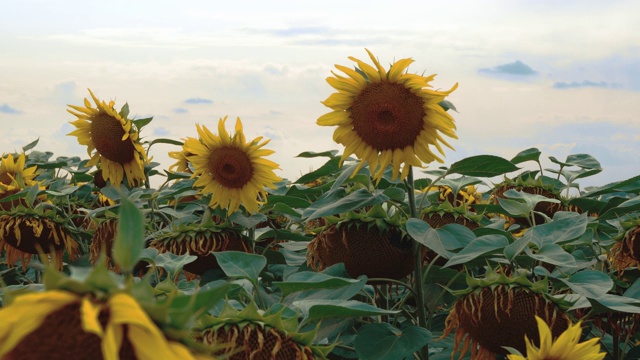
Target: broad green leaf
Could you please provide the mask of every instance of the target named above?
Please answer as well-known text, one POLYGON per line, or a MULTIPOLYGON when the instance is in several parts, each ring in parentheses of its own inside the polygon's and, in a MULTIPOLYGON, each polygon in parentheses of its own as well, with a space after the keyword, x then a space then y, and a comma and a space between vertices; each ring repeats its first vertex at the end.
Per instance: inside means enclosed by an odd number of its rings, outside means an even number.
POLYGON ((35 185, 30 188, 26 195, 25 200, 28 206, 33 207, 34 202, 36 199, 40 190, 39 189, 39 185, 35 185))
POLYGON ((503 236, 494 234, 478 237, 472 241, 459 252, 452 256, 445 265, 446 268, 454 265, 466 263, 473 260, 488 254, 493 253, 504 248, 509 245, 509 241, 503 236))
POLYGON ((467 186, 482 183, 482 180, 475 177, 465 176, 453 179, 445 178, 438 181, 436 185, 443 185, 447 186, 451 188, 453 194, 458 194, 460 190, 465 190, 467 186))
POLYGON ((284 281, 273 282, 273 285, 281 289, 282 291, 282 296, 285 297, 295 292, 311 290, 326 289, 335 289, 361 282, 358 280, 331 276, 322 273, 306 272, 299 272, 291 275, 284 281))
POLYGON ((160 138, 152 140, 149 146, 150 147, 155 144, 160 144, 158 143, 167 144, 181 146, 184 144, 182 143, 184 142, 171 139, 164 138, 160 138))
POLYGON ((312 152, 308 151, 300 153, 296 157, 308 158, 319 157, 334 157, 338 154, 338 150, 329 150, 331 151, 317 152, 312 152))
POLYGON ((589 188, 587 193, 582 196, 584 197, 595 198, 595 197, 606 194, 619 191, 626 192, 636 192, 640 190, 640 175, 622 181, 616 182, 599 187, 593 188, 589 188))
POLYGON ((153 119, 153 117, 148 117, 150 118, 146 118, 133 120, 132 121, 138 130, 139 131, 145 126, 149 124, 153 119))
MULTIPOLYGON (((197 259, 197 256, 193 255, 185 254, 181 255, 177 255, 170 252, 165 252, 157 255, 153 260, 155 266, 162 268, 169 273, 171 278, 175 277, 183 268, 187 264, 191 263, 197 259)), ((145 253, 145 256, 149 256, 151 254, 145 253)))
POLYGON ((406 196, 406 191, 400 188, 396 187, 389 187, 389 188, 384 189, 383 194, 389 198, 390 200, 400 202, 404 201, 406 196))
POLYGON ((529 245, 530 241, 530 237, 523 236, 507 246, 504 250, 503 254, 507 260, 512 261, 529 245))
POLYGON ((331 158, 324 164, 316 170, 308 173, 304 175, 295 181, 295 183, 302 184, 308 183, 312 181, 327 175, 335 174, 339 169, 339 158, 331 158))
POLYGON ((559 278, 558 279, 566 284, 575 293, 589 297, 597 298, 605 294, 614 287, 614 281, 606 274, 600 271, 588 270, 584 270, 576 273, 567 279, 559 278))
POLYGON ((559 266, 574 267, 578 267, 574 257, 563 249, 562 247, 556 244, 552 243, 545 243, 535 254, 529 248, 525 248, 525 253, 532 258, 543 262, 559 266))
POLYGON ((640 299, 640 278, 635 280, 633 284, 627 288, 624 293, 624 296, 632 298, 640 299))
POLYGON ((522 237, 526 238, 540 247, 547 243, 564 244, 579 237, 584 234, 587 228, 587 214, 580 214, 572 212, 557 212, 553 221, 530 228, 522 237))
POLYGON ((252 228, 262 222, 267 221, 266 215, 259 213, 253 214, 249 216, 245 216, 242 212, 238 211, 232 214, 229 217, 230 220, 235 223, 241 225, 246 228, 252 228))
POLYGON ((119 217, 116 237, 113 246, 113 258, 123 272, 130 273, 133 269, 139 260, 145 245, 144 240, 144 221, 141 211, 127 198, 123 196, 119 209, 119 217))
POLYGON ((469 157, 453 163, 449 169, 449 173, 455 173, 469 176, 488 177, 492 177, 501 175, 518 170, 519 168, 509 161, 501 157, 490 155, 479 155, 475 156, 469 157))
POLYGON ((567 156, 565 163, 566 164, 580 167, 584 169, 601 169, 601 165, 598 160, 597 160, 592 156, 588 154, 575 154, 567 156))
POLYGON ((168 310, 169 322, 173 325, 183 328, 189 321, 206 312, 213 306, 219 302, 223 301, 228 297, 229 293, 233 292, 239 289, 239 285, 226 282, 213 282, 207 284, 193 293, 186 295, 179 295, 172 299, 170 306, 168 310))
POLYGON ((122 107, 119 113, 120 116, 125 119, 128 117, 129 113, 129 107, 128 103, 125 103, 122 107))
POLYGON ((409 326, 403 329, 399 329, 387 323, 372 323, 363 326, 359 329, 354 345, 360 359, 377 360, 392 360, 413 359, 413 353, 419 350, 427 344, 432 334, 427 329, 416 326, 409 326))
POLYGON ((528 217, 533 210, 534 206, 525 202, 521 202, 516 200, 497 197, 498 202, 500 206, 506 213, 512 216, 521 217, 528 217))
POLYGON ((121 192, 120 189, 116 188, 112 186, 108 186, 101 189, 100 188, 101 193, 110 199, 115 201, 119 200, 123 197, 121 192))
POLYGON ((518 164, 527 161, 534 161, 539 163, 539 158, 541 154, 540 150, 536 148, 531 148, 524 150, 519 153, 513 158, 510 161, 514 164, 518 164))
POLYGON ((39 138, 36 139, 36 140, 22 147, 23 152, 26 152, 32 149, 38 144, 39 140, 39 138))
POLYGON ((268 210, 272 208, 277 204, 285 204, 293 208, 306 208, 311 204, 307 200, 297 197, 282 195, 269 195, 267 199, 268 202, 260 210, 268 210))
POLYGON ((304 300, 294 301, 292 305, 301 311, 305 318, 305 322, 308 323, 323 319, 332 318, 359 317, 373 316, 394 314, 399 311, 384 310, 368 304, 352 300, 336 300, 315 299, 311 300, 304 300))
POLYGON ((450 224, 438 229, 434 229, 422 219, 411 218, 406 221, 406 230, 413 239, 429 248, 445 259, 449 259, 455 254, 450 251, 462 248, 476 237, 470 229, 458 224, 450 224))
POLYGON ((347 195, 345 190, 341 188, 324 194, 319 199, 303 212, 303 218, 310 220, 326 216, 338 214, 364 208, 365 207, 383 203, 389 199, 387 196, 381 193, 373 194, 365 189, 359 189, 347 195))
POLYGON ((632 313, 636 314, 640 313, 640 300, 627 297, 610 294, 605 294, 595 298, 587 296, 587 298, 591 304, 593 313, 597 314, 598 313, 614 311, 632 313))
POLYGON ((357 163, 344 166, 340 169, 340 175, 336 179, 331 188, 331 192, 339 187, 348 180, 350 182, 368 184, 370 180, 370 172, 368 166, 363 166, 354 176, 353 172, 357 169, 358 164, 357 163))
POLYGON ((627 214, 640 210, 640 195, 625 201, 621 203, 616 207, 610 209, 606 211, 598 217, 599 222, 600 221, 612 219, 615 219, 627 214))
POLYGON ((221 268, 227 276, 237 278, 243 278, 249 280, 255 285, 261 272, 267 264, 265 256, 236 251, 226 251, 222 252, 213 252, 221 268))

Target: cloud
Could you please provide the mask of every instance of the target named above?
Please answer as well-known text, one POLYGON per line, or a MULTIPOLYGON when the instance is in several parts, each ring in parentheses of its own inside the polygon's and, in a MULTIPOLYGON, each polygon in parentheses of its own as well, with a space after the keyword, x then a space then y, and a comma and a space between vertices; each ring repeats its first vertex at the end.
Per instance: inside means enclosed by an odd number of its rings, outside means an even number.
POLYGON ((169 134, 170 133, 166 128, 162 127, 158 127, 153 130, 153 134, 156 136, 165 136, 169 134))
POLYGON ((489 74, 502 74, 522 76, 527 76, 536 75, 539 73, 533 69, 528 65, 519 60, 512 63, 509 63, 496 66, 493 68, 481 68, 478 72, 489 74))
POLYGON ((7 104, 6 103, 0 106, 0 113, 13 114, 18 114, 22 112, 18 110, 11 107, 7 104))
POLYGON ((553 88, 558 89, 563 89, 579 88, 587 87, 610 88, 620 88, 621 86, 615 83, 610 83, 602 81, 600 82, 596 82, 588 80, 584 80, 581 82, 574 82, 576 81, 570 83, 566 82, 557 82, 553 84, 553 88))
POLYGON ((209 99, 199 98, 200 97, 196 97, 194 98, 190 98, 185 100, 184 102, 188 104, 213 104, 213 101, 209 99))
POLYGON ((188 110, 184 108, 177 108, 173 109, 173 112, 179 114, 183 114, 188 113, 188 110))

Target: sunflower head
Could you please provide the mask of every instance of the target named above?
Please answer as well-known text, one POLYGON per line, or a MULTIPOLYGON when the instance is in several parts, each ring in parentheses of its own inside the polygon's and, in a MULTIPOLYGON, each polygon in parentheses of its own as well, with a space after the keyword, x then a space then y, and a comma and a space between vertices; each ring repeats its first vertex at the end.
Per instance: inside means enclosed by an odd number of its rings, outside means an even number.
MULTIPOLYGON (((470 205, 479 203, 482 198, 482 194, 478 192, 474 185, 469 185, 464 188, 459 190, 457 195, 454 195, 451 187, 443 185, 427 186, 423 191, 435 192, 438 194, 436 203, 442 203, 447 202, 455 207, 463 205, 467 207, 470 205)), ((429 196, 430 200, 431 196, 429 196)))
POLYGON ((580 342, 582 332, 581 321, 575 324, 570 326, 558 336, 554 335, 546 320, 538 316, 535 317, 539 331, 538 342, 528 337, 525 338, 526 346, 526 358, 521 355, 514 355, 510 354, 507 356, 509 360, 524 360, 543 359, 566 360, 580 359, 583 360, 603 360, 607 354, 600 350, 599 338, 593 338, 584 342, 580 342), (534 345, 539 343, 539 346, 534 345))
POLYGON ((313 344, 317 330, 304 333, 298 332, 298 317, 284 317, 284 307, 277 313, 261 312, 253 301, 240 310, 236 309, 227 302, 218 316, 208 316, 201 319, 195 336, 196 340, 208 345, 221 344, 228 344, 214 355, 228 356, 232 359, 326 359, 326 355, 332 350, 333 346, 322 346, 313 344))
POLYGON ((347 273, 355 278, 361 275, 365 275, 370 278, 383 278, 400 279, 406 277, 413 270, 415 262, 413 255, 413 243, 410 237, 401 229, 399 217, 389 217, 379 204, 366 211, 346 213, 339 217, 329 217, 325 219, 327 223, 314 239, 307 246, 307 262, 312 269, 319 271, 340 262, 344 263, 347 273))
POLYGON ((4 250, 7 264, 13 267, 19 259, 24 270, 35 254, 48 254, 53 257, 57 265, 62 269, 64 253, 68 255, 70 260, 75 260, 79 253, 79 244, 74 238, 65 218, 61 217, 56 211, 42 207, 26 208, 22 207, 6 212, 0 212, 0 250, 4 250))
POLYGON ((539 341, 535 316, 540 316, 550 327, 554 336, 557 336, 569 327, 569 319, 564 311, 569 305, 546 294, 548 283, 544 280, 533 283, 523 276, 510 277, 490 269, 485 278, 477 279, 467 277, 468 289, 455 293, 459 296, 446 319, 446 328, 442 337, 448 336, 454 330, 454 344, 456 352, 461 350, 461 359, 470 348, 473 359, 495 359, 495 354, 506 354, 505 346, 524 351, 526 347, 525 336, 534 341, 539 341))
POLYGON ((189 166, 189 162, 188 157, 194 155, 184 150, 179 151, 168 152, 169 157, 174 159, 177 161, 169 167, 169 171, 181 172, 190 173, 192 172, 189 166))
POLYGON ((108 103, 101 101, 89 90, 90 94, 95 104, 95 108, 86 97, 83 106, 69 105, 68 112, 77 117, 76 121, 69 122, 77 128, 67 135, 77 136, 79 144, 87 146, 87 152, 91 159, 85 166, 98 166, 101 171, 102 178, 115 186, 120 185, 125 177, 129 186, 135 186, 145 181, 144 165, 150 163, 139 139, 139 130, 135 125, 133 121, 127 118, 128 112, 128 106, 124 106, 120 112, 115 111, 113 99, 108 103))
POLYGON ((169 252, 178 255, 183 255, 187 254, 196 256, 198 258, 191 263, 185 264, 184 269, 188 278, 191 279, 203 274, 210 269, 220 268, 213 252, 232 251, 239 251, 248 253, 252 252, 251 245, 247 237, 242 234, 239 229, 233 227, 227 223, 221 224, 213 224, 211 221, 204 224, 182 224, 173 226, 169 229, 156 234, 148 246, 157 249, 160 253, 169 252))
POLYGON ((0 210, 10 210, 12 206, 16 206, 19 201, 9 201, 3 202, 1 199, 14 194, 28 187, 36 185, 35 177, 38 176, 36 172, 37 168, 35 165, 27 168, 25 167, 26 159, 26 155, 23 153, 14 158, 13 154, 9 154, 3 155, 0 159, 0 210))
POLYGON ((225 128, 226 117, 218 121, 218 135, 213 134, 207 127, 197 124, 198 139, 188 137, 183 146, 183 154, 189 154, 186 159, 194 166, 194 173, 192 177, 196 179, 194 186, 201 188, 201 194, 211 194, 211 199, 209 205, 213 208, 220 207, 227 210, 228 214, 235 212, 242 205, 250 213, 258 213, 259 206, 267 201, 266 187, 275 188, 275 183, 281 180, 273 171, 279 168, 277 164, 264 158, 275 151, 262 149, 270 140, 262 141, 262 137, 258 137, 249 142, 245 138, 240 117, 236 122, 234 136, 230 135, 225 128))
POLYGON ((326 80, 336 91, 322 103, 333 110, 317 119, 318 126, 337 126, 333 137, 334 141, 345 146, 341 162, 353 154, 361 161, 354 172, 354 176, 366 161, 375 179, 380 180, 388 166, 392 165, 392 177, 404 179, 408 174, 410 166, 422 167, 423 163, 443 160, 431 149, 432 145, 444 157, 444 152, 441 144, 451 148, 442 135, 456 139, 454 120, 440 104, 449 94, 457 88, 457 84, 447 91, 437 91, 429 89, 429 83, 436 75, 426 76, 410 74, 405 71, 413 61, 409 58, 400 60, 392 64, 388 72, 368 49, 366 50, 374 66, 353 57, 348 57, 357 65, 356 70, 336 64, 336 68, 347 76, 334 74, 326 80))
POLYGON ((612 247, 609 254, 613 267, 618 272, 618 276, 622 275, 627 268, 637 267, 640 270, 640 219, 635 219, 631 220, 628 220, 621 223, 623 231, 616 239, 617 240, 612 247))

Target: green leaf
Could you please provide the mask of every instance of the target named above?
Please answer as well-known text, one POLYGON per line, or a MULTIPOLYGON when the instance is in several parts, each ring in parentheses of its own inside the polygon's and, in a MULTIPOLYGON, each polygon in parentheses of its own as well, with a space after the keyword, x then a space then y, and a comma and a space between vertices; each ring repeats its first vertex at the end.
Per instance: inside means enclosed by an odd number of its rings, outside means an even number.
MULTIPOLYGON (((169 273, 171 278, 175 277, 184 267, 185 265, 190 263, 196 260, 198 256, 186 254, 177 255, 170 252, 166 252, 159 254, 154 258, 155 266, 162 268, 169 273)), ((144 255, 149 257, 149 254, 145 252, 144 255)))
POLYGON ((570 212, 561 212, 556 214, 553 221, 530 228, 523 236, 529 239, 539 247, 547 243, 563 244, 571 241, 579 237, 586 232, 588 220, 587 219, 587 214, 581 214, 570 212))
POLYGON ((509 245, 508 239, 503 236, 493 234, 479 237, 474 240, 465 247, 459 252, 449 259, 445 266, 448 267, 469 262, 485 255, 495 252, 504 248, 509 245))
POLYGON ((341 188, 324 194, 315 202, 303 212, 303 218, 310 220, 326 216, 338 214, 355 210, 374 205, 383 203, 389 199, 387 196, 381 193, 373 194, 365 189, 359 189, 345 196, 346 190, 341 188))
POLYGON ((538 163, 539 163, 539 158, 541 154, 540 150, 536 148, 531 148, 524 150, 519 153, 513 158, 510 161, 514 164, 523 163, 521 162, 530 161, 534 161, 538 163))
POLYGON ((621 203, 617 206, 606 211, 598 217, 598 221, 614 219, 618 218, 624 215, 632 213, 632 212, 640 210, 640 196, 635 196, 637 197, 632 198, 621 203))
POLYGON ((320 157, 334 157, 338 154, 338 150, 331 150, 329 151, 319 152, 319 153, 307 151, 299 154, 295 157, 309 158, 320 157))
POLYGON ((132 120, 138 131, 139 131, 145 126, 149 124, 153 119, 153 117, 148 117, 150 118, 147 118, 132 120))
POLYGON ((402 202, 405 200, 406 195, 406 191, 400 188, 396 187, 391 187, 384 190, 383 194, 393 201, 402 202))
POLYGON ((294 301, 292 305, 300 309, 305 318, 305 322, 310 323, 318 320, 332 318, 359 317, 395 314, 399 311, 384 310, 368 304, 353 300, 348 300, 306 299, 304 300, 294 301))
POLYGON ((439 103, 439 104, 445 111, 452 110, 456 111, 457 113, 457 110, 453 103, 447 100, 444 100, 439 103))
POLYGON ((304 184, 312 181, 324 176, 329 176, 327 175, 335 174, 339 169, 339 158, 331 158, 324 164, 316 170, 306 174, 299 178, 294 183, 304 184))
POLYGON ((282 297, 285 298, 285 302, 289 302, 298 301, 304 299, 323 299, 346 300, 357 294, 366 284, 366 278, 354 279, 333 276, 323 273, 316 273, 303 271, 293 274, 286 278, 286 281, 278 282, 273 282, 274 285, 282 290, 282 297))
POLYGON ((249 216, 245 216, 242 212, 238 211, 229 216, 229 220, 246 228, 252 228, 259 224, 259 223, 267 221, 266 215, 259 213, 253 214, 249 216))
POLYGON ((456 224, 452 224, 446 225, 438 229, 434 229, 422 219, 411 218, 406 221, 406 231, 413 239, 427 247, 446 259, 449 259, 455 254, 451 251, 462 248, 467 244, 471 242, 475 237, 472 231, 462 225, 456 224))
POLYGON ((38 144, 39 140, 39 138, 36 139, 36 140, 22 147, 23 152, 27 152, 27 151, 32 149, 38 144))
POLYGON ((525 202, 521 202, 516 200, 497 197, 498 203, 509 215, 519 217, 528 217, 531 212, 535 207, 525 202))
POLYGON ((33 207, 34 202, 36 199, 40 191, 38 185, 36 185, 31 187, 26 195, 25 200, 27 204, 29 207, 33 207))
POLYGON ((605 294, 595 298, 586 296, 592 306, 592 311, 594 314, 613 311, 632 313, 640 313, 640 300, 611 294, 605 294))
POLYGON ((431 333, 427 329, 416 326, 409 326, 403 329, 399 329, 387 323, 373 323, 362 326, 359 330, 354 344, 356 350, 358 354, 359 358, 371 360, 390 360, 413 359, 413 353, 419 350, 426 345, 431 337, 431 333))
POLYGON ((256 285, 261 271, 263 270, 267 263, 267 259, 263 255, 252 254, 236 251, 226 251, 222 252, 213 252, 221 268, 227 276, 234 278, 244 278, 256 285))
POLYGON ((546 263, 553 264, 558 266, 573 267, 578 267, 574 257, 563 249, 562 247, 556 244, 550 243, 546 243, 536 252, 538 253, 533 253, 529 248, 525 248, 525 253, 532 258, 546 263))
POLYGON ((273 208, 277 205, 286 205, 292 208, 305 208, 309 206, 310 202, 304 199, 297 197, 282 195, 269 195, 267 199, 268 202, 260 209, 264 211, 269 210, 273 208))
POLYGON ((566 284, 575 293, 589 297, 597 298, 604 295, 613 288, 614 284, 613 280, 606 274, 600 271, 588 270, 584 270, 576 273, 567 279, 560 278, 558 279, 566 284))
POLYGON ((120 116, 124 119, 125 119, 128 117, 129 113, 129 108, 128 103, 125 103, 122 107, 119 113, 120 116))
POLYGON ((501 157, 490 155, 480 155, 469 157, 453 163, 449 169, 449 173, 455 173, 469 176, 488 177, 492 177, 518 170, 519 168, 509 161, 501 157))
POLYGON ((123 196, 119 209, 119 216, 117 232, 113 247, 113 258, 123 272, 130 273, 138 262, 142 253, 144 246, 144 222, 142 214, 132 201, 123 196))
POLYGON ((181 146, 183 145, 183 142, 171 139, 163 138, 159 138, 150 142, 149 148, 150 147, 155 144, 160 144, 158 143, 167 144, 181 146))

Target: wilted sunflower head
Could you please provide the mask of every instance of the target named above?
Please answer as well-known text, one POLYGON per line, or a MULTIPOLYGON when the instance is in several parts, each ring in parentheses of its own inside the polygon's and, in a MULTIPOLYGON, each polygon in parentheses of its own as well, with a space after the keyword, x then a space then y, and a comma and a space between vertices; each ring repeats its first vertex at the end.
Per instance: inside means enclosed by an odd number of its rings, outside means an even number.
MULTIPOLYGON (((455 352, 460 351, 460 360, 470 349, 472 359, 485 360, 494 360, 496 354, 506 355, 505 345, 524 353, 526 347, 525 336, 535 342, 539 341, 535 316, 539 316, 549 325, 554 336, 560 335, 569 326, 569 318, 563 311, 570 305, 549 296, 546 292, 548 285, 547 279, 532 283, 525 276, 509 277, 491 270, 484 279, 474 279, 467 276, 468 289, 457 293, 459 297, 453 306, 446 320, 446 328, 442 337, 446 337, 455 329, 454 340, 455 352)), ((452 360, 456 353, 452 353, 452 360)))
POLYGON ((304 333, 296 332, 299 324, 297 316, 291 317, 282 316, 286 307, 276 313, 265 313, 260 311, 253 301, 240 311, 236 309, 227 302, 218 316, 207 316, 201 319, 195 335, 196 340, 207 345, 226 344, 224 348, 214 354, 221 356, 228 356, 231 360, 254 359, 296 359, 305 360, 326 359, 326 355, 332 350, 333 345, 323 346, 313 344, 317 330, 304 333))
POLYGON ((274 183, 282 180, 272 172, 278 168, 278 164, 263 158, 275 152, 263 148, 270 140, 261 141, 263 137, 258 137, 249 142, 246 141, 240 118, 237 118, 234 136, 230 135, 225 128, 226 117, 218 121, 218 135, 213 134, 204 126, 197 125, 199 139, 188 138, 183 145, 183 153, 190 154, 187 158, 194 168, 195 187, 201 187, 201 194, 211 194, 211 199, 209 205, 213 208, 220 207, 227 210, 228 215, 234 212, 242 205, 250 213, 258 213, 259 206, 267 201, 266 187, 275 188, 274 183))
POLYGON ((70 105, 67 111, 79 119, 69 122, 77 128, 67 135, 77 136, 79 144, 87 146, 87 152, 91 159, 85 166, 98 166, 101 171, 101 176, 115 186, 119 186, 126 175, 128 186, 135 186, 145 181, 144 165, 150 163, 139 139, 139 132, 124 110, 119 113, 115 110, 113 99, 108 103, 101 101, 89 90, 91 96, 95 103, 95 109, 86 97, 83 106, 70 105))
POLYGON ((635 267, 640 269, 640 219, 635 219, 622 222, 623 231, 611 249, 609 254, 613 267, 618 273, 618 275, 622 275, 627 268, 635 267))
POLYGON ((189 162, 188 157, 194 155, 184 150, 179 151, 168 152, 169 157, 178 160, 169 167, 169 171, 183 172, 188 173, 192 172, 189 166, 189 162))
POLYGON ((14 266, 19 259, 24 270, 35 254, 47 254, 54 258, 56 264, 62 269, 63 263, 63 257, 66 251, 70 260, 74 260, 79 254, 79 244, 72 236, 65 219, 56 214, 55 210, 44 210, 40 208, 23 208, 6 212, 2 212, 0 216, 0 250, 4 250, 8 266, 14 266))
POLYGON ((542 359, 565 360, 572 360, 576 359, 585 360, 604 360, 606 353, 600 351, 599 338, 593 338, 584 342, 580 342, 582 332, 581 321, 569 327, 558 336, 553 336, 552 331, 549 327, 546 320, 538 316, 535 317, 539 331, 539 341, 535 342, 528 337, 525 339, 526 343, 526 356, 507 354, 508 360, 529 360, 542 359), (539 346, 533 345, 538 343, 539 346))
POLYGON ((337 75, 327 78, 327 82, 338 91, 330 96, 322 103, 333 110, 317 119, 318 126, 337 126, 333 136, 334 141, 345 146, 341 161, 353 154, 361 161, 354 171, 354 175, 367 162, 375 180, 380 179, 388 166, 392 166, 393 180, 400 174, 401 179, 405 179, 411 166, 422 167, 423 163, 442 162, 441 158, 432 151, 431 146, 435 147, 443 157, 444 151, 440 144, 453 148, 444 140, 443 135, 456 139, 454 120, 439 103, 457 88, 457 84, 447 91, 437 91, 428 89, 435 75, 425 76, 410 74, 405 71, 413 61, 409 58, 400 60, 392 64, 388 71, 384 69, 370 51, 366 50, 375 67, 353 57, 348 58, 357 64, 356 70, 340 65, 335 67, 348 76, 337 75))

